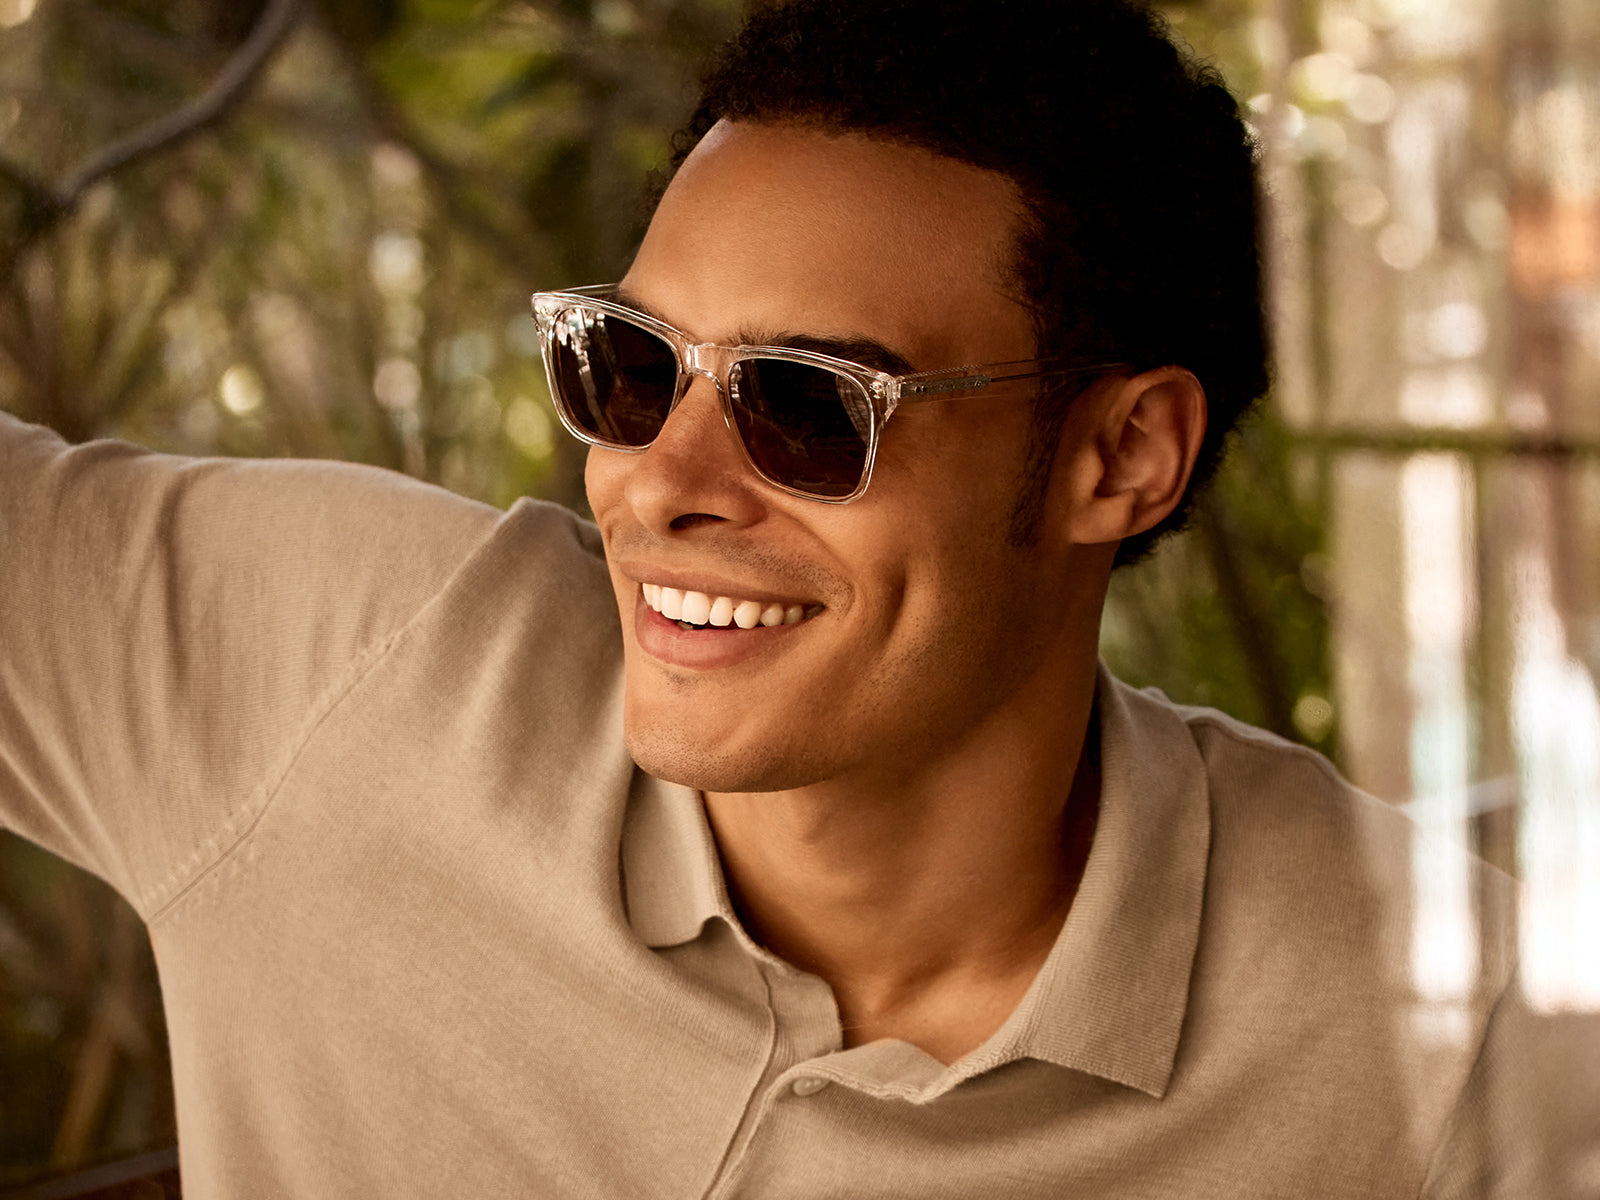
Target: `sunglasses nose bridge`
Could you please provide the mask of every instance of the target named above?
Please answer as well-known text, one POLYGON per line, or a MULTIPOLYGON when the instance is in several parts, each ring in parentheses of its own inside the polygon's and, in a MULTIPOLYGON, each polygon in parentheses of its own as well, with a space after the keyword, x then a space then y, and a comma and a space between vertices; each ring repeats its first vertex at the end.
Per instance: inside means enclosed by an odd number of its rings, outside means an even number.
POLYGON ((681 358, 683 370, 686 374, 699 376, 712 380, 720 389, 722 385, 721 357, 717 345, 705 343, 689 343, 684 348, 681 358))
POLYGON ((675 409, 689 391, 695 376, 709 380, 718 401, 724 422, 737 440, 743 440, 731 410, 727 376, 730 351, 713 343, 684 343, 679 356, 680 370, 675 409))
POLYGON ((730 351, 713 343, 689 343, 684 346, 680 359, 682 366, 679 395, 681 400, 694 376, 705 378, 711 382, 721 404, 724 420, 736 438, 742 439, 732 412, 727 373, 730 365, 730 351))

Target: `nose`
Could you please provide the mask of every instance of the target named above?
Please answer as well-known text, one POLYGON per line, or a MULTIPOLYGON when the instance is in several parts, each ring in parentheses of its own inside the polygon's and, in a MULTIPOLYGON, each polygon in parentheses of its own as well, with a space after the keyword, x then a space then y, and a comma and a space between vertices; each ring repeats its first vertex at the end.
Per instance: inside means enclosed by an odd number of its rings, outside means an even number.
POLYGON ((628 461, 615 464, 625 475, 620 494, 642 524, 661 535, 710 522, 747 524, 759 519, 766 506, 765 488, 745 459, 736 434, 725 418, 719 380, 701 365, 688 364, 695 377, 648 450, 621 456, 628 461))

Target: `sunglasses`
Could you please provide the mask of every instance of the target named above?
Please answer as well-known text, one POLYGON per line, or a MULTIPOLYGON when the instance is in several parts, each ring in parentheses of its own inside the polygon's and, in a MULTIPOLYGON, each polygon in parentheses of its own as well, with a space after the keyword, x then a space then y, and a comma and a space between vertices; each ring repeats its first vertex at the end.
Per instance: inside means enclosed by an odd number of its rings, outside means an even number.
POLYGON ((618 302, 616 284, 534 294, 532 301, 551 393, 561 420, 572 434, 589 445, 638 452, 650 447, 696 375, 714 380, 720 396, 725 420, 736 433, 748 462, 761 478, 790 495, 841 504, 860 497, 869 483, 882 430, 899 405, 953 398, 1017 380, 1084 376, 1121 369, 1127 364, 1060 359, 1027 360, 895 375, 815 351, 779 346, 726 346, 696 342, 663 321, 618 302))

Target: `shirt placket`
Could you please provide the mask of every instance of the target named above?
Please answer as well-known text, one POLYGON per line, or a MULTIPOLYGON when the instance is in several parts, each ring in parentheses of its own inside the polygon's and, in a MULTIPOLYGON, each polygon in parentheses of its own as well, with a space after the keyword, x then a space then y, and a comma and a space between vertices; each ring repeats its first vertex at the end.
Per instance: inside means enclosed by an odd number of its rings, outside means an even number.
POLYGON ((767 1122, 778 1118, 785 1104, 805 1104, 831 1084, 830 1079, 811 1065, 842 1048, 842 1036, 837 1007, 830 987, 822 980, 763 954, 759 965, 775 1030, 769 1061, 748 1101, 743 1118, 714 1181, 706 1194, 707 1200, 723 1200, 736 1194, 748 1150, 767 1122))

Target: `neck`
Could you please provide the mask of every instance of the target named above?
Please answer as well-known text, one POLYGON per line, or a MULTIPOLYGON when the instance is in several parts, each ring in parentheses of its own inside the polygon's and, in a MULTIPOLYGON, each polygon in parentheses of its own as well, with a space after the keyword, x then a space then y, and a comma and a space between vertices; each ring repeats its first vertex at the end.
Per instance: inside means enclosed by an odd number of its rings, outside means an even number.
POLYGON ((1087 857, 1098 806, 1099 784, 1094 723, 1091 657, 1087 680, 1071 697, 1056 699, 1048 729, 1002 722, 973 732, 968 742, 896 780, 838 780, 776 793, 707 793, 706 804, 736 907, 750 932, 776 954, 826 980, 834 989, 847 1047, 888 1036, 910 1041, 946 1063, 977 1047, 1003 1023, 1032 982, 1066 918, 1087 857))

